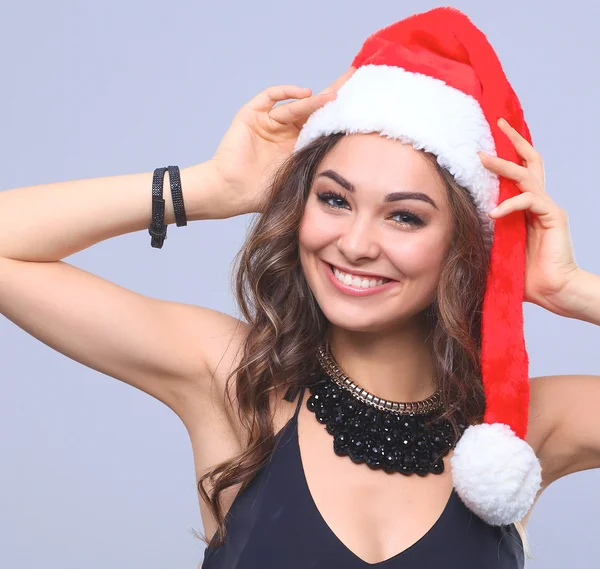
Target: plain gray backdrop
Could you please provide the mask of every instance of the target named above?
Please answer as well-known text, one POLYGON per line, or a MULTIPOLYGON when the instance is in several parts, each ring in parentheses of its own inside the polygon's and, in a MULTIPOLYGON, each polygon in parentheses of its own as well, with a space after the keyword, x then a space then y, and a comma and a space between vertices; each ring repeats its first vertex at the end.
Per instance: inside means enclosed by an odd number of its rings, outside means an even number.
MULTIPOLYGON (((2 123, 0 189, 61 181, 149 171, 168 164, 187 166, 210 159, 237 109, 268 85, 291 83, 320 90, 345 71, 368 34, 407 16, 439 5, 429 1, 304 0, 291 2, 114 1, 94 2, 24 0, 2 4, 0 44, 2 123)), ((147 394, 67 359, 1 316, 0 479, 0 567, 15 569, 196 568, 205 546, 191 535, 191 528, 201 529, 191 447, 185 428, 173 412, 147 394)), ((600 7, 591 1, 551 2, 547 0, 488 2, 467 0, 454 2, 487 34, 522 102, 535 145, 545 158, 548 193, 568 212, 577 260, 581 268, 600 274, 600 196, 597 179, 600 83, 598 73, 600 7)), ((195 223, 181 229, 172 224, 163 249, 152 249, 146 230, 112 239, 67 258, 68 262, 146 295, 202 305, 237 315, 229 282, 231 261, 244 240, 250 216, 195 223)), ((600 496, 600 471, 586 471, 558 481, 545 492, 534 511, 528 529, 536 559, 528 565, 544 569, 597 567, 600 496)), ((531 376, 559 374, 600 374, 600 329, 588 323, 562 318, 531 304, 525 304, 525 328, 531 376)))

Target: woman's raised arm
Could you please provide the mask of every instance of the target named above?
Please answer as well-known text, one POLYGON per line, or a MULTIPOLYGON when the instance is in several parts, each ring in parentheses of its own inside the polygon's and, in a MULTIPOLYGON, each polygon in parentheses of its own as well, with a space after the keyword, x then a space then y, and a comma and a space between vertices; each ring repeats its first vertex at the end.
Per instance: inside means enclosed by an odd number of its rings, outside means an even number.
MULTIPOLYGON (((80 363, 139 388, 166 404, 181 416, 180 398, 190 377, 201 378, 205 373, 202 336, 223 321, 236 320, 226 315, 204 308, 151 298, 132 291, 61 260, 67 256, 108 238, 147 228, 151 217, 151 190, 152 172, 19 188, 0 192, 0 210, 4 227, 0 240, 0 312, 18 326, 50 347, 80 363)), ((209 162, 181 171, 182 187, 188 219, 219 217, 221 204, 225 208, 223 186, 209 162)), ((165 201, 165 223, 175 223, 167 177, 163 194, 165 201)))
MULTIPOLYGON (((167 405, 183 418, 191 388, 196 396, 222 400, 220 390, 211 389, 212 362, 217 362, 232 335, 243 338, 245 324, 228 315, 206 308, 155 299, 136 293, 65 262, 63 258, 109 238, 148 228, 151 218, 151 194, 152 176, 151 172, 14 188, 0 193, 0 312, 17 325, 50 347, 78 362, 143 390, 167 405)), ((316 108, 331 99, 332 95, 311 95, 310 91, 293 85, 269 88, 255 97, 237 113, 216 154, 211 160, 181 170, 181 187, 188 221, 225 218, 245 213, 260 211, 263 188, 275 165, 292 151, 299 128, 316 108), (299 99, 274 108, 275 103, 291 98, 299 99)), ((165 224, 175 223, 167 171, 164 182, 165 224)))

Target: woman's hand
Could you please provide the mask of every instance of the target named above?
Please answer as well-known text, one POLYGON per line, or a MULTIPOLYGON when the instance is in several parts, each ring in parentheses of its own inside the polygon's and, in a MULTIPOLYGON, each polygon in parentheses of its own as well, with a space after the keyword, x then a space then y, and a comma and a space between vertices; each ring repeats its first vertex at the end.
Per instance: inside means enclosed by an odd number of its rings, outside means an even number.
POLYGON ((320 93, 311 97, 311 89, 292 85, 272 86, 258 94, 238 111, 211 161, 224 184, 225 191, 232 193, 230 203, 235 204, 236 210, 230 214, 235 215, 262 211, 264 194, 272 175, 281 164, 292 152, 301 128, 313 112, 336 97, 337 91, 354 72, 355 68, 351 67, 331 85, 320 93), (289 99, 297 99, 290 102, 275 106, 276 103, 289 99))
POLYGON ((545 180, 543 160, 534 147, 502 118, 497 124, 508 137, 523 160, 523 165, 479 152, 483 165, 491 171, 515 181, 517 187, 522 193, 506 200, 488 214, 495 220, 516 211, 525 210, 527 223, 526 266, 524 300, 538 305, 561 316, 568 312, 569 286, 580 271, 575 259, 569 228, 567 213, 554 202, 545 190, 545 180))

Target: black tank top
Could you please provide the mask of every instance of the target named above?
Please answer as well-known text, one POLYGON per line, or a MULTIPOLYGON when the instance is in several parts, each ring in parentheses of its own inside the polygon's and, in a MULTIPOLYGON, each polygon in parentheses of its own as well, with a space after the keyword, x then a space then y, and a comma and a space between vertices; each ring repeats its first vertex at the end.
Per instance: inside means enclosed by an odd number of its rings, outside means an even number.
POLYGON ((313 501, 304 476, 298 440, 297 420, 304 393, 304 387, 300 394, 294 415, 276 435, 274 450, 268 463, 260 469, 247 487, 237 494, 226 517, 226 534, 224 544, 218 548, 206 547, 202 569, 441 569, 524 569, 524 556, 521 539, 514 525, 504 526, 491 526, 470 511, 453 489, 444 511, 429 531, 415 543, 397 555, 378 563, 367 563, 347 548, 336 536, 322 518, 313 501))

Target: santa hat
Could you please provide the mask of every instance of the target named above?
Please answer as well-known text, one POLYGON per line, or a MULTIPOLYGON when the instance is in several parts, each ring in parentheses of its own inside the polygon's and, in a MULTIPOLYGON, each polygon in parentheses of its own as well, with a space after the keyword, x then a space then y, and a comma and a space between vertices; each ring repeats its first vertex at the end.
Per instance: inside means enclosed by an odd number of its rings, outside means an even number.
POLYGON ((438 163, 449 171, 472 195, 485 228, 492 237, 489 270, 483 304, 481 364, 486 406, 483 424, 469 426, 457 444, 451 461, 453 485, 466 506, 491 525, 505 525, 521 520, 532 506, 541 484, 541 465, 530 445, 526 442, 529 396, 528 359, 524 338, 522 304, 524 297, 526 222, 524 211, 493 221, 486 214, 499 203, 520 193, 513 181, 493 174, 483 166, 477 152, 482 151, 521 164, 521 160, 510 141, 496 124, 501 116, 531 143, 531 138, 520 103, 507 79, 497 56, 484 34, 461 12, 453 8, 442 7, 404 19, 377 32, 367 39, 351 64, 357 70, 338 91, 337 97, 312 114, 299 134, 295 152, 325 134, 377 132, 436 155, 438 163))

